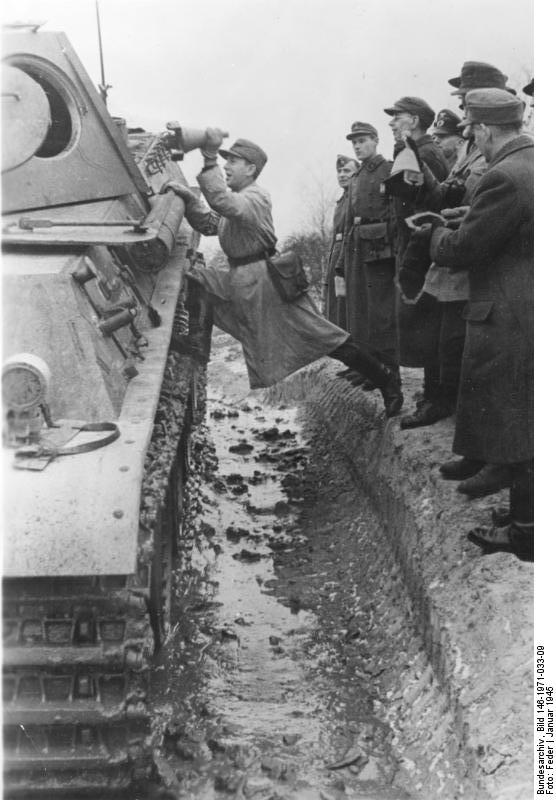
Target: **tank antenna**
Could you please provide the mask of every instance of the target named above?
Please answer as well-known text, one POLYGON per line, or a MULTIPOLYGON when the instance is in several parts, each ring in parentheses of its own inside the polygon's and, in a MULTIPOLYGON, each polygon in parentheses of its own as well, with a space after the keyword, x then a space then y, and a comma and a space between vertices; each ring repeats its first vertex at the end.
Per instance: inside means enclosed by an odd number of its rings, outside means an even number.
POLYGON ((99 49, 101 76, 101 82, 98 87, 102 98, 106 106, 107 104, 107 98, 108 90, 113 87, 109 84, 106 84, 105 78, 103 54, 102 40, 100 20, 99 4, 98 0, 95 0, 96 10, 97 26, 99 49))

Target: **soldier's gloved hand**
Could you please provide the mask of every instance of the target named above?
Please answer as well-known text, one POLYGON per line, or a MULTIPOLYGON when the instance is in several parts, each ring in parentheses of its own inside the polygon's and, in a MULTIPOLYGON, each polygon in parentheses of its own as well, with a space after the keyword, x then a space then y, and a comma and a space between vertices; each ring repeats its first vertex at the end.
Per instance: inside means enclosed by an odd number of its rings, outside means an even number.
POLYGON ((217 159, 218 151, 222 144, 224 139, 229 135, 228 133, 219 128, 207 127, 205 134, 205 140, 201 149, 201 152, 205 160, 205 167, 215 165, 217 159))
POLYGON ((219 128, 211 127, 206 127, 206 136, 203 148, 204 149, 216 151, 222 146, 224 138, 229 137, 229 133, 219 128))
POLYGON ((183 199, 186 203, 193 199, 197 199, 196 193, 189 187, 177 181, 167 181, 161 188, 159 193, 163 194, 169 191, 173 191, 177 195, 183 199))
POLYGON ((444 209, 440 212, 445 219, 445 226, 453 230, 457 230, 460 226, 469 209, 469 206, 460 206, 460 207, 444 209))
POLYGON ((415 237, 416 240, 424 241, 430 239, 431 233, 432 235, 433 225, 430 223, 427 223, 415 228, 412 233, 412 237, 415 237))

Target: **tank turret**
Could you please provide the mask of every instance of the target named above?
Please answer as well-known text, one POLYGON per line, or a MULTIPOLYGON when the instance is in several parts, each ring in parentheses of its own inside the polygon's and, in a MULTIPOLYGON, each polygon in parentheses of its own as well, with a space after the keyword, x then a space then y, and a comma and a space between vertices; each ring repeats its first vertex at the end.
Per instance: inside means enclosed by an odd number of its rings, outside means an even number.
POLYGON ((184 202, 173 193, 159 194, 168 179, 187 183, 176 161, 183 155, 168 148, 166 137, 128 129, 121 119, 113 120, 65 35, 31 26, 4 35, 2 64, 3 430, 4 488, 4 784, 7 795, 105 793, 134 786, 149 775, 152 763, 149 718, 147 711, 149 662, 169 622, 172 556, 185 509, 182 502, 189 434, 201 416, 206 355, 203 350, 204 310, 188 289, 183 269, 199 258, 198 237, 183 220, 184 202), (180 354, 172 350, 172 338, 181 337, 180 354))

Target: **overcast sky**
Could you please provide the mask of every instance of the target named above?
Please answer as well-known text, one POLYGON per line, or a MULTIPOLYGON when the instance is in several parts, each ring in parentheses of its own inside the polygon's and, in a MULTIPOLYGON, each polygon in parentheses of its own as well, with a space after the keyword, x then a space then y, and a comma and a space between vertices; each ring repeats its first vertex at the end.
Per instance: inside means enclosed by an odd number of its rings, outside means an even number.
MULTIPOLYGON (((230 143, 240 135, 255 140, 268 152, 269 162, 259 181, 272 193, 277 234, 282 237, 303 224, 315 184, 335 185, 335 154, 352 152, 345 136, 355 119, 375 124, 380 134, 379 150, 390 157, 393 143, 383 108, 405 94, 423 96, 435 110, 448 106, 457 111, 457 98, 450 96, 449 78, 458 75, 465 59, 492 62, 506 73, 519 91, 533 72, 532 7, 530 0, 400 0, 396 3, 380 0, 183 0, 100 0, 106 79, 110 83, 109 106, 111 113, 150 130, 162 130, 169 119, 193 126, 219 125, 230 132, 230 143)), ((3 20, 44 20, 48 29, 65 31, 94 81, 100 83, 100 75, 94 0, 4 0, 3 20)), ((193 181, 201 162, 196 154, 187 157, 183 167, 188 179, 193 181)))

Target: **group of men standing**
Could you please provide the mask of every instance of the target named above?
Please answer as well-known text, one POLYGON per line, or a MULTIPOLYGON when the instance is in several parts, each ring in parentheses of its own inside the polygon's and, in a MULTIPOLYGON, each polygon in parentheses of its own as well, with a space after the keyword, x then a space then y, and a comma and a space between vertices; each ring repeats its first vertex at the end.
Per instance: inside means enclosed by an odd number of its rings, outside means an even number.
MULTIPOLYGON (((493 511, 492 526, 472 530, 469 537, 486 551, 509 550, 525 558, 532 557, 533 500, 533 139, 522 133, 524 105, 498 68, 481 62, 465 62, 459 76, 449 80, 464 118, 447 108, 436 114, 424 99, 405 96, 386 109, 394 137, 394 163, 377 154, 378 134, 373 124, 355 121, 346 137, 353 144, 354 156, 337 156, 338 183, 345 190, 335 209, 334 236, 325 288, 325 311, 329 319, 349 332, 357 344, 395 372, 401 390, 400 366, 423 368, 423 390, 414 409, 400 420, 403 430, 425 426, 456 413, 454 451, 460 458, 440 465, 443 478, 458 481, 458 490, 474 499, 510 487, 510 507, 493 511)), ((347 374, 348 379, 366 388, 360 374, 347 374)), ((532 95, 532 82, 523 91, 532 95)))

